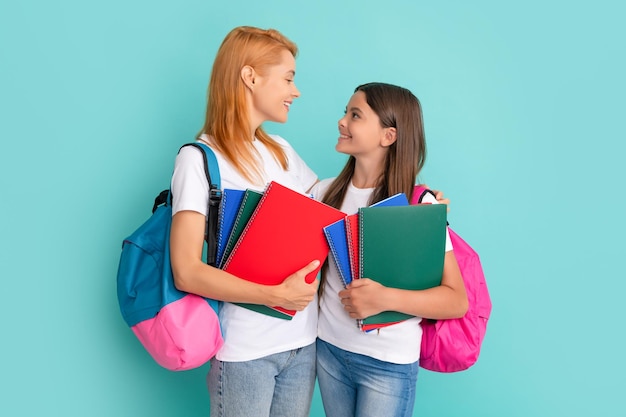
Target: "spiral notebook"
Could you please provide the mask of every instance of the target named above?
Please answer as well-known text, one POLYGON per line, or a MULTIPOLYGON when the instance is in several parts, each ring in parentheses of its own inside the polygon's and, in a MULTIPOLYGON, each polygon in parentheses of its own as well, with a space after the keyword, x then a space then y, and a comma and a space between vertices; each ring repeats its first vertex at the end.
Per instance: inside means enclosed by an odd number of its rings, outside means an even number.
POLYGON ((346 235, 346 224, 345 219, 342 219, 323 228, 325 236, 329 245, 331 257, 336 266, 344 286, 347 286, 352 280, 352 273, 350 263, 350 259, 349 248, 346 235))
MULTIPOLYGON (((263 193, 248 189, 244 191, 240 202, 237 208, 235 217, 231 219, 232 223, 228 235, 223 252, 220 265, 222 267, 230 255, 237 242, 263 195, 263 193)), ((236 202, 234 202, 233 207, 228 211, 234 211, 236 202)), ((232 217, 232 213, 230 213, 228 217, 232 217)), ((223 227, 226 229, 226 225, 223 227)))
MULTIPOLYGON (((359 209, 360 275, 374 280, 388 287, 415 290, 422 290, 440 285, 443 272, 445 249, 447 218, 447 206, 442 204, 425 204, 393 207, 371 207, 359 209)), ((400 321, 412 317, 401 312, 386 311, 362 320, 363 325, 380 324, 400 321)))
POLYGON ((218 241, 216 259, 216 263, 218 266, 222 264, 222 258, 223 258, 228 240, 233 228, 238 213, 245 194, 245 190, 231 189, 223 189, 222 198, 220 206, 218 221, 218 241))
MULTIPOLYGON (((359 269, 358 264, 359 251, 358 232, 358 214, 349 215, 335 223, 324 228, 325 235, 330 247, 331 257, 336 265, 345 287, 354 279, 359 278, 358 273, 359 269)), ((404 193, 399 193, 373 204, 371 207, 408 205, 408 199, 404 193)))
MULTIPOLYGON (((237 242, 226 260, 222 269, 243 279, 266 285, 276 285, 281 283, 288 277, 314 260, 320 260, 320 266, 306 276, 306 282, 313 282, 329 250, 323 231, 324 227, 345 217, 343 212, 284 186, 272 180, 265 191, 237 242)), ((292 317, 297 312, 279 307, 243 304, 239 305, 266 314, 276 316, 275 312, 267 310, 276 310, 292 317)))

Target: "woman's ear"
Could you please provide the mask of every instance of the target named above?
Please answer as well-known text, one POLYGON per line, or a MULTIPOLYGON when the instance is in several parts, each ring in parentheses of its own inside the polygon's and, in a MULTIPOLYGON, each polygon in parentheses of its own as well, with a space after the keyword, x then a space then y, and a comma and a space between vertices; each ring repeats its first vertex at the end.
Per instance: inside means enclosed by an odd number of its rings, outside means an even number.
POLYGON ((254 87, 255 79, 256 74, 254 68, 248 65, 245 65, 241 70, 241 77, 245 85, 252 91, 254 87))
POLYGON ((391 145, 396 142, 397 136, 397 132, 396 128, 392 127, 390 127, 385 129, 385 132, 382 141, 381 145, 384 147, 387 147, 391 145))

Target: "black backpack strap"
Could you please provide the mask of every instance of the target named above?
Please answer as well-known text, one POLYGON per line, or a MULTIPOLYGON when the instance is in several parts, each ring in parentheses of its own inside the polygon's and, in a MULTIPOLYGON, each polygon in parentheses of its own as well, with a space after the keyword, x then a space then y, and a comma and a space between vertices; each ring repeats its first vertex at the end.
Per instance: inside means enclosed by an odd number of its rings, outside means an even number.
POLYGON ((182 146, 179 150, 186 146, 192 146, 200 150, 203 156, 204 167, 206 176, 209 186, 209 196, 205 230, 205 240, 207 243, 207 250, 206 263, 212 266, 216 266, 217 242, 217 235, 219 211, 219 207, 221 203, 222 193, 220 185, 221 181, 217 160, 213 151, 207 145, 200 143, 189 143, 182 146))
POLYGON ((154 204, 152 209, 152 213, 154 213, 159 206, 164 204, 169 203, 169 199, 170 191, 171 190, 167 189, 162 191, 161 192, 155 199, 154 204))

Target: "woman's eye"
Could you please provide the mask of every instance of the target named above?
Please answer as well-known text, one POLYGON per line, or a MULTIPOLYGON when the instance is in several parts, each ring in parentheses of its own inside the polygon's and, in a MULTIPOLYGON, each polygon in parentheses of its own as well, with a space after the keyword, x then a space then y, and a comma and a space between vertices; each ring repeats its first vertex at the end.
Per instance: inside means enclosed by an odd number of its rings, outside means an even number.
POLYGON ((351 118, 354 119, 358 119, 359 117, 360 116, 356 113, 352 113, 351 118))

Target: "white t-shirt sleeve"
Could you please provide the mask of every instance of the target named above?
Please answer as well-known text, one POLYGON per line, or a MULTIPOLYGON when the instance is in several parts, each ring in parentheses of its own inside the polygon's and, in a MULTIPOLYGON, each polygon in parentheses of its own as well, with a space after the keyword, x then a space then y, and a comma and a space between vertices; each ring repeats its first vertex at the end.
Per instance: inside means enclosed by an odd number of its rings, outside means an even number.
POLYGON ((198 212, 206 216, 207 212, 209 190, 203 161, 202 150, 189 146, 181 149, 176 158, 174 171, 171 182, 171 189, 173 198, 172 209, 173 215, 180 211, 189 210, 198 212))
POLYGON ((334 180, 334 176, 333 178, 330 178, 324 179, 315 184, 311 190, 311 194, 313 198, 319 201, 321 201, 333 180, 334 180))

